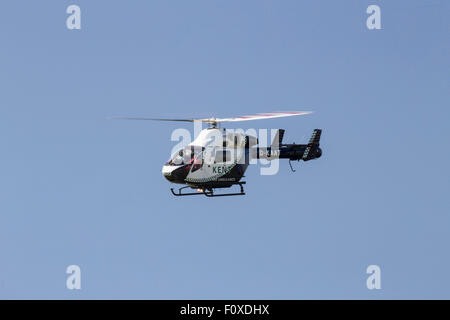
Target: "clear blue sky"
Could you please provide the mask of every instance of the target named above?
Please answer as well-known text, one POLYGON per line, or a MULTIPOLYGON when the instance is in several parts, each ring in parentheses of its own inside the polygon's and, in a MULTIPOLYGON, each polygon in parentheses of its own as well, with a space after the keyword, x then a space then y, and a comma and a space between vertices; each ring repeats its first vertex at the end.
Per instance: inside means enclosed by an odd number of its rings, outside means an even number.
POLYGON ((450 298, 450 219, 449 120, 450 30, 448 1, 386 1, 372 0, 320 1, 215 0, 173 1, 21 1, 3 1, 0 13, 0 146, 0 298, 146 298, 150 299, 207 298, 303 299, 308 298, 450 298), (279 175, 261 176, 256 166, 247 170, 247 196, 229 198, 174 198, 160 170, 174 144, 169 137, 178 124, 105 120, 109 116, 234 116, 259 112, 314 109, 314 115, 241 124, 233 127, 286 128, 285 141, 305 142, 314 128, 323 128, 323 156, 319 160, 296 164, 297 173, 291 173, 287 162, 282 163, 279 175), (67 265, 78 264, 82 270, 82 291, 68 291, 65 286, 67 265), (82 31, 66 29, 66 7, 72 3, 82 7, 82 31), (382 30, 369 31, 366 27, 366 7, 371 4, 381 5, 382 30), (382 290, 366 289, 366 267, 374 263, 382 267, 382 290))

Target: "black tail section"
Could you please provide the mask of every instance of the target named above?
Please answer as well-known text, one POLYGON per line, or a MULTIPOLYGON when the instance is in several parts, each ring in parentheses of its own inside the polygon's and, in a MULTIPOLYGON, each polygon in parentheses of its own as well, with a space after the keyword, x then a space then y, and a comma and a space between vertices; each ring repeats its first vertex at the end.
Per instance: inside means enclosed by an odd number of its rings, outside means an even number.
POLYGON ((321 129, 315 129, 313 132, 313 133, 308 144, 315 144, 319 145, 320 144, 320 140, 322 131, 321 129))
POLYGON ((322 151, 320 147, 319 148, 322 129, 315 129, 310 139, 308 144, 280 144, 280 149, 279 159, 301 160, 307 161, 321 157, 322 151))
POLYGON ((319 147, 320 143, 320 139, 322 131, 321 129, 315 129, 305 150, 302 157, 302 160, 306 161, 320 157, 322 153, 321 149, 319 147))

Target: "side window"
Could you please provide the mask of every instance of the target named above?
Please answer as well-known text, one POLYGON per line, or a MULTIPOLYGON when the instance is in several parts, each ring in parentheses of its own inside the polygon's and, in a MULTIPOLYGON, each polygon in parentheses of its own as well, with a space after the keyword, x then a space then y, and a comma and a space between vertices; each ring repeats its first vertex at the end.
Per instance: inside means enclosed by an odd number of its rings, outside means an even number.
POLYGON ((213 164, 215 160, 214 161, 215 155, 215 148, 211 146, 207 146, 203 152, 203 162, 208 165, 209 165, 213 164))
POLYGON ((203 152, 201 152, 197 154, 193 162, 193 164, 191 172, 194 172, 200 169, 203 165, 203 152))
POLYGON ((215 163, 222 163, 231 161, 231 153, 229 150, 225 150, 219 149, 221 150, 217 150, 215 154, 215 163))
POLYGON ((192 150, 193 157, 192 160, 192 167, 191 172, 194 172, 202 168, 204 161, 204 156, 205 148, 203 147, 196 147, 194 146, 192 150))

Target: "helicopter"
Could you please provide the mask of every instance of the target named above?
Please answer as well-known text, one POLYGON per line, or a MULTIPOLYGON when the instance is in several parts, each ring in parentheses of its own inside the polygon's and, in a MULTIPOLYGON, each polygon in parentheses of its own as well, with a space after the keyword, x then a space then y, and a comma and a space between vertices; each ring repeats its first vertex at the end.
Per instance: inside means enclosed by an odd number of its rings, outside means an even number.
POLYGON ((272 160, 277 159, 288 159, 292 171, 296 171, 292 168, 291 161, 296 160, 310 161, 321 157, 322 151, 320 147, 321 129, 314 130, 308 144, 283 144, 284 129, 278 129, 269 147, 261 147, 257 137, 241 132, 230 131, 218 126, 222 123, 285 117, 310 114, 310 111, 292 111, 288 112, 274 112, 230 118, 176 119, 122 117, 113 119, 130 120, 144 120, 206 123, 210 126, 202 130, 193 141, 173 154, 169 160, 162 166, 162 174, 169 182, 184 185, 176 191, 171 187, 171 194, 178 197, 183 196, 204 195, 208 197, 215 197, 245 195, 244 186, 247 182, 241 181, 249 164, 256 159, 272 160), (240 186, 239 192, 215 193, 216 189, 229 188, 233 186, 240 186), (184 189, 196 189, 196 192, 184 192, 184 189))

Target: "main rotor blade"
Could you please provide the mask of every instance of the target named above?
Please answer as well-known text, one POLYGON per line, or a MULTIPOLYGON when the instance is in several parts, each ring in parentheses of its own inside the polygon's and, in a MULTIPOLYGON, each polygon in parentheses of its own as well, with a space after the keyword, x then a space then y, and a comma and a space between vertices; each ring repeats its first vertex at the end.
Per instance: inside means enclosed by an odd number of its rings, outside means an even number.
POLYGON ((313 112, 311 111, 292 111, 290 112, 275 112, 258 114, 245 116, 229 118, 217 118, 213 120, 216 122, 233 122, 242 121, 257 120, 273 118, 285 117, 310 114, 313 112))
POLYGON ((313 112, 309 111, 291 111, 289 112, 277 112, 265 113, 229 118, 213 118, 191 119, 178 119, 156 118, 134 117, 114 117, 109 119, 122 120, 142 120, 163 121, 186 122, 193 122, 197 121, 214 125, 221 122, 235 122, 242 121, 257 120, 275 118, 294 116, 310 114, 313 112))
POLYGON ((167 121, 184 122, 193 122, 197 120, 191 119, 171 119, 153 118, 134 117, 113 117, 108 119, 117 120, 143 120, 162 121, 167 121))

